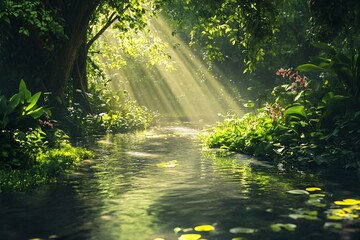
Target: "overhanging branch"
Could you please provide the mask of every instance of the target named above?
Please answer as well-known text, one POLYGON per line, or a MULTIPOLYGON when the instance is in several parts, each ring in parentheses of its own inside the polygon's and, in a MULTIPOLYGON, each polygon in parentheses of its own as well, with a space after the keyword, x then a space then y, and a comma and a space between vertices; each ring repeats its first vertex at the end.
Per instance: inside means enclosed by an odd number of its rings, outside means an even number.
POLYGON ((106 24, 102 27, 98 33, 96 33, 94 37, 90 40, 88 42, 86 45, 87 50, 91 47, 94 42, 108 29, 119 17, 116 12, 114 12, 110 15, 109 19, 106 24))

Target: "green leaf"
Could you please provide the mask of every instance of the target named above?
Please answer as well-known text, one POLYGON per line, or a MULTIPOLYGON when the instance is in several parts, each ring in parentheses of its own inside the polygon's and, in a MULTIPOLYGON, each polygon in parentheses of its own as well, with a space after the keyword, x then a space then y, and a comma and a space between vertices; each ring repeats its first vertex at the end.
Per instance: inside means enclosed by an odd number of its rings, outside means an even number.
POLYGON ((41 95, 41 92, 38 92, 32 96, 28 101, 29 104, 25 110, 26 111, 28 111, 32 109, 36 104, 41 95))
POLYGON ((287 117, 296 116, 294 117, 299 117, 301 119, 307 119, 306 111, 304 106, 300 104, 295 104, 293 105, 292 105, 285 110, 285 116, 287 117))
POLYGON ((4 117, 2 121, 3 128, 4 127, 6 127, 9 123, 10 121, 8 117, 4 117))
POLYGON ((297 225, 289 223, 285 224, 279 223, 275 223, 277 224, 272 224, 271 227, 272 231, 276 232, 280 232, 283 229, 285 229, 289 231, 295 231, 297 227, 297 225))
POLYGON ((343 227, 341 223, 333 222, 327 222, 324 224, 324 228, 325 230, 332 229, 342 229, 342 227, 343 227))
POLYGON ((19 90, 20 100, 23 104, 24 103, 30 98, 31 98, 31 93, 27 88, 25 83, 22 79, 19 85, 19 90))
POLYGON ((27 113, 26 115, 28 115, 34 118, 35 119, 37 119, 41 117, 45 112, 43 109, 43 107, 39 107, 41 108, 38 108, 34 110, 27 113))
POLYGON ((249 103, 245 103, 243 106, 247 108, 254 108, 255 104, 252 102, 248 102, 249 103))
POLYGON ((298 195, 309 195, 309 192, 305 190, 297 189, 295 190, 290 190, 286 192, 288 193, 298 195))
POLYGON ((5 96, 0 96, 0 114, 6 111, 8 102, 5 96))
POLYGON ((256 229, 251 228, 239 227, 234 227, 236 228, 232 228, 228 231, 231 233, 236 234, 241 233, 250 234, 255 233, 256 229))
POLYGON ((18 105, 19 105, 20 101, 20 95, 18 94, 16 94, 12 96, 9 101, 5 112, 5 115, 7 115, 13 112, 18 105))
POLYGON ((299 65, 296 69, 296 70, 304 72, 326 72, 327 70, 327 69, 320 67, 314 64, 301 64, 303 65, 299 65))
POLYGON ((304 214, 289 214, 289 217, 296 220, 299 219, 312 220, 316 220, 318 219, 317 216, 315 216, 304 214))
POLYGON ((216 230, 215 229, 214 226, 210 225, 198 225, 200 226, 195 226, 194 229, 196 231, 203 231, 207 232, 216 230))
POLYGON ((25 84, 24 80, 21 80, 19 86, 19 93, 21 93, 27 91, 26 82, 25 84))
POLYGON ((199 240, 201 237, 201 235, 199 234, 183 234, 177 239, 180 240, 199 240))

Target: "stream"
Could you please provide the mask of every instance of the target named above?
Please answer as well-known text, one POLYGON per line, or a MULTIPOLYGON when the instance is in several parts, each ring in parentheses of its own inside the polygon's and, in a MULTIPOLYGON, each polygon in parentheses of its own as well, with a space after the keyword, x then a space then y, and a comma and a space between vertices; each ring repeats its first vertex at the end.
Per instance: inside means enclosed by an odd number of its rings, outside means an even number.
POLYGON ((360 208, 356 203, 347 207, 351 210, 343 210, 344 206, 333 203, 345 199, 360 199, 359 180, 351 174, 347 174, 340 171, 310 173, 312 172, 289 171, 241 154, 229 154, 222 156, 217 151, 205 149, 198 138, 199 128, 183 123, 155 128, 148 131, 129 134, 110 134, 97 139, 91 147, 96 154, 96 158, 83 161, 75 172, 66 176, 55 184, 51 184, 22 192, 6 193, 0 195, 0 239, 55 239, 128 240, 195 240, 199 239, 218 240, 233 240, 272 239, 276 240, 321 239, 357 239, 353 236, 359 233, 359 223, 357 218, 360 208), (213 227, 213 231, 195 231, 194 228, 206 225, 213 227))

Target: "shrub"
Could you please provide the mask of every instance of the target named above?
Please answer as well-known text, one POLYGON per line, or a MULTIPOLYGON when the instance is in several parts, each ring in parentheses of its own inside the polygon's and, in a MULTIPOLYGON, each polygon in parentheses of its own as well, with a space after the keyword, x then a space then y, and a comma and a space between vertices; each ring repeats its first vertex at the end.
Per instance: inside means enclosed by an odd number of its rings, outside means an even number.
POLYGON ((279 70, 276 74, 292 81, 291 82, 275 87, 272 93, 274 99, 272 104, 267 103, 266 107, 257 110, 257 112, 239 119, 233 117, 226 119, 211 130, 205 141, 211 147, 218 147, 262 157, 269 157, 277 161, 287 162, 292 165, 306 165, 314 163, 351 168, 360 169, 360 131, 357 126, 360 119, 359 98, 359 75, 357 70, 360 65, 359 54, 355 51, 354 56, 348 57, 337 52, 332 48, 317 44, 330 52, 329 58, 316 58, 317 64, 305 64, 298 67, 298 69, 311 72, 321 72, 320 79, 310 81, 292 68, 279 70))

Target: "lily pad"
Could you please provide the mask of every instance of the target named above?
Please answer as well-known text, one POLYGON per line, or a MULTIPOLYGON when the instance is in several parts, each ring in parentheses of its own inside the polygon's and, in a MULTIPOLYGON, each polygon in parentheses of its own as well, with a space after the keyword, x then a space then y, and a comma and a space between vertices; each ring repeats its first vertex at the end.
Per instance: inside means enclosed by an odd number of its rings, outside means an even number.
POLYGON ((317 216, 310 215, 304 214, 289 214, 288 216, 293 219, 297 220, 298 219, 312 220, 316 220, 318 219, 317 216))
POLYGON ((341 223, 333 222, 327 222, 324 224, 324 228, 325 230, 332 229, 342 229, 342 225, 341 223))
POLYGON ((341 201, 335 201, 334 203, 337 205, 345 205, 349 206, 354 205, 358 205, 360 204, 360 200, 352 199, 345 199, 341 201))
POLYGON ((310 198, 322 198, 326 196, 325 194, 310 194, 310 198))
POLYGON ((271 224, 271 229, 275 232, 279 232, 284 229, 288 230, 289 231, 295 231, 297 227, 297 225, 289 223, 285 224, 281 223, 271 224))
POLYGON ((256 229, 251 228, 239 227, 234 227, 236 228, 231 228, 229 231, 230 233, 237 234, 239 233, 252 234, 256 232, 256 229))
POLYGON ((198 225, 200 226, 195 226, 194 229, 196 231, 206 231, 204 232, 214 231, 215 229, 215 227, 211 225, 198 225))
POLYGON ((298 195, 309 195, 309 192, 305 190, 297 189, 295 190, 290 190, 286 192, 288 193, 298 195))
POLYGON ((199 240, 201 237, 201 235, 199 234, 183 234, 177 239, 180 240, 199 240))
POLYGON ((306 191, 312 192, 315 191, 321 191, 322 189, 318 187, 310 187, 306 188, 306 191))

